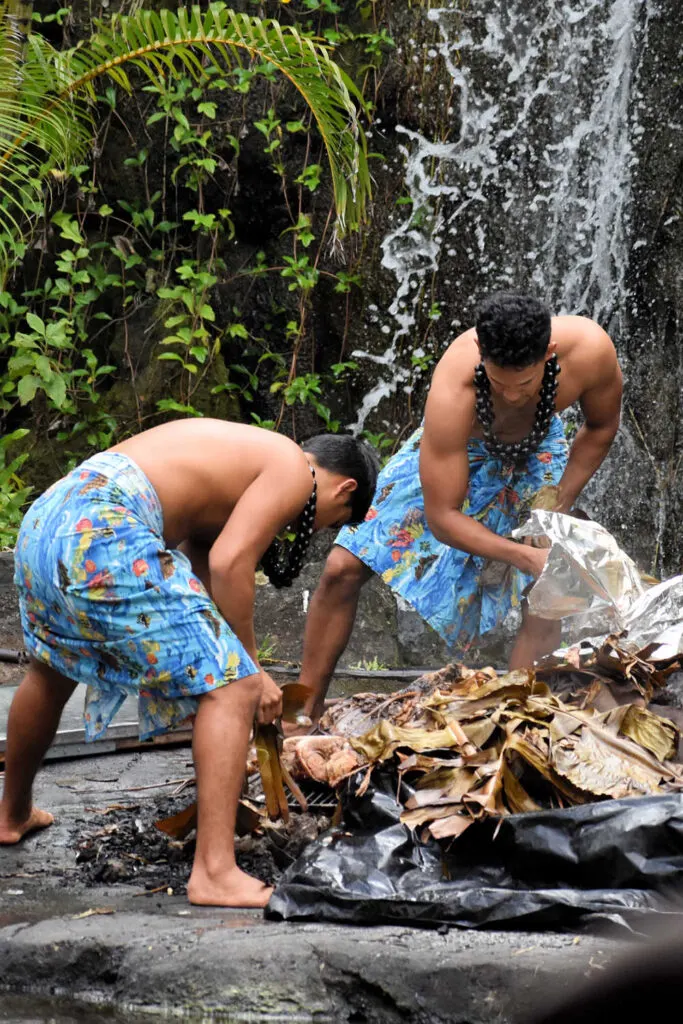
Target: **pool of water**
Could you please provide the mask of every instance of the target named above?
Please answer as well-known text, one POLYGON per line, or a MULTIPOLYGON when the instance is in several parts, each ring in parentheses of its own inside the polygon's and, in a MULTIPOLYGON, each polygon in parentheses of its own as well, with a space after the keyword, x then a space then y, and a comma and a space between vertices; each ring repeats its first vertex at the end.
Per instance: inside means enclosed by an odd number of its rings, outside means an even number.
MULTIPOLYGON (((125 1010, 116 1010, 74 1002, 64 998, 45 999, 26 995, 18 996, 0 994, 0 1024, 159 1024, 163 1021, 185 1022, 191 1024, 255 1024, 261 1021, 266 1024, 312 1024, 314 1018, 306 1014, 280 1015, 251 1013, 232 1015, 228 1010, 202 1011, 179 1013, 171 1012, 165 1014, 160 1007, 156 1012, 142 1013, 125 1010)), ((334 1019, 316 1015, 315 1020, 321 1024, 334 1024, 334 1019)))
POLYGON ((56 999, 45 1000, 29 996, 9 996, 0 994, 0 1024, 106 1024, 149 1024, 157 1018, 153 1016, 131 1014, 127 1012, 117 1012, 92 1006, 83 1006, 56 999))

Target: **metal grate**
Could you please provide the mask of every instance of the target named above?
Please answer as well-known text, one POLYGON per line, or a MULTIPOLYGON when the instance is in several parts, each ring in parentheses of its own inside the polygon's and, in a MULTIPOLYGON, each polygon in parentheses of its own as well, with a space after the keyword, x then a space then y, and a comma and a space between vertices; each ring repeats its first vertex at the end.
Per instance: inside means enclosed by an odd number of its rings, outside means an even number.
MULTIPOLYGON (((310 780, 296 780, 298 785, 307 801, 309 812, 318 813, 333 813, 337 806, 338 801, 335 792, 327 786, 310 780)), ((263 806, 265 802, 260 775, 256 774, 250 778, 247 788, 248 798, 259 806, 263 806)), ((292 810, 301 810, 299 803, 285 785, 288 807, 292 810)))

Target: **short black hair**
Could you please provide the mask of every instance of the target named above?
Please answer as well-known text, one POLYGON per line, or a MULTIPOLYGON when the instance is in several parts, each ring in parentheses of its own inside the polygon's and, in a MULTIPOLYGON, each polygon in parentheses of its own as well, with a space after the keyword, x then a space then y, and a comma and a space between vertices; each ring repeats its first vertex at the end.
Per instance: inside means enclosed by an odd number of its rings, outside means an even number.
POLYGON ((476 329, 482 358, 502 368, 523 369, 544 359, 550 342, 551 326, 550 312, 544 304, 533 296, 506 292, 496 292, 481 302, 476 311, 476 329))
POLYGON ((357 524, 363 521, 372 501, 375 490, 379 467, 379 457, 370 445, 350 435, 334 434, 320 434, 309 439, 302 446, 304 451, 314 456, 319 465, 329 471, 355 479, 358 485, 351 495, 351 524, 357 524))

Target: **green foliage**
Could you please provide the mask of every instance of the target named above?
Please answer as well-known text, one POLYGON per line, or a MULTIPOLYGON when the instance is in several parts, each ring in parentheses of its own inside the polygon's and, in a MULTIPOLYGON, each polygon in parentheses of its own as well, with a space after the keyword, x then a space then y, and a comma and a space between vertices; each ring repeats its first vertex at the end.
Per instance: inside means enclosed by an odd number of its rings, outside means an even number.
MULTIPOLYGON (((327 152, 335 199, 338 233, 358 226, 363 218, 370 187, 365 140, 356 115, 363 101, 355 85, 330 57, 327 49, 306 35, 273 21, 236 13, 219 2, 206 7, 179 8, 178 12, 141 10, 129 15, 115 15, 109 26, 101 25, 86 44, 59 52, 40 34, 29 34, 24 48, 13 47, 13 24, 4 12, 0 16, 0 51, 6 55, 0 66, 0 90, 4 96, 0 120, 0 257, 8 267, 14 245, 42 213, 44 188, 56 177, 70 174, 88 152, 94 129, 95 84, 101 77, 130 93, 129 69, 137 69, 156 90, 162 81, 182 78, 190 94, 206 80, 208 68, 217 76, 236 71, 244 87, 244 74, 263 73, 264 66, 280 72, 300 91, 318 126, 327 152), (245 67, 244 61, 257 58, 262 64, 255 69, 245 67)), ((186 113, 176 109, 172 139, 181 145, 192 130, 186 113)), ((263 124, 271 154, 279 147, 279 124, 271 111, 263 124)), ((201 115, 212 119, 216 109, 205 99, 201 115)), ((210 157, 204 169, 211 174, 210 157)))
POLYGON ((69 215, 59 211, 52 219, 66 245, 58 250, 54 262, 54 276, 42 277, 37 288, 24 290, 19 304, 9 291, 0 291, 0 355, 5 355, 6 361, 0 396, 0 412, 10 412, 16 403, 25 407, 41 393, 49 406, 61 414, 62 428, 56 435, 59 441, 85 434, 91 447, 108 447, 113 436, 116 421, 100 409, 101 385, 116 369, 115 365, 101 363, 88 342, 92 321, 97 314, 95 304, 106 290, 122 284, 119 275, 105 272, 99 259, 86 244, 76 221, 69 215))
MULTIPOLYGON (((54 475, 160 417, 201 415, 210 398, 226 394, 239 403, 243 418, 267 429, 280 429, 299 410, 331 432, 341 427, 333 412, 335 393, 352 385, 358 365, 342 355, 320 367, 308 351, 316 289, 332 288, 345 309, 362 283, 354 266, 329 271, 323 257, 331 240, 319 208, 332 195, 329 222, 338 234, 361 223, 369 193, 366 145, 357 117, 364 104, 359 91, 318 40, 325 35, 332 46, 359 42, 375 68, 392 43, 383 28, 357 34, 338 22, 336 3, 305 3, 310 20, 288 29, 272 21, 238 15, 219 4, 157 13, 144 10, 97 25, 93 36, 73 50, 56 50, 39 32, 27 38, 22 62, 0 61, 0 283, 0 417, 0 544, 12 544, 30 488, 18 475, 35 440, 47 438, 56 455, 54 475), (229 278, 225 257, 235 236, 238 158, 246 135, 259 138, 261 151, 279 180, 289 219, 276 257, 262 249, 229 278), (134 86, 145 102, 144 125, 129 124, 131 148, 119 161, 127 176, 119 191, 103 190, 97 157, 111 127, 131 115, 123 100, 134 86), (151 393, 130 342, 144 308, 162 393, 151 393), (250 122, 222 97, 226 92, 242 99, 256 87, 271 90, 260 115, 250 122), (268 318, 254 329, 249 303, 253 283, 269 296, 271 280, 281 281, 268 318), (116 376, 134 399, 124 417, 107 395, 116 376), (285 81, 300 92, 300 109, 278 105, 285 81), (248 285, 247 295, 225 301, 235 279, 248 285), (23 423, 34 431, 8 429, 23 423)), ((62 23, 68 8, 33 21, 62 23)), ((0 53, 8 26, 0 15, 0 53)))
POLYGON ((278 646, 275 638, 268 634, 262 639, 257 651, 257 655, 259 663, 269 662, 273 661, 278 646))
POLYGON ((19 429, 0 438, 0 551, 14 546, 24 507, 32 488, 25 486, 17 473, 28 457, 28 453, 24 453, 13 458, 9 454, 11 445, 27 435, 30 432, 26 429, 19 429))
POLYGON ((360 671, 378 672, 387 670, 387 666, 375 657, 371 659, 364 659, 356 663, 349 666, 350 669, 360 671))
POLYGON ((363 431, 361 436, 377 450, 380 456, 380 461, 382 466, 384 466, 393 453, 397 443, 395 440, 384 432, 373 432, 366 429, 363 431))

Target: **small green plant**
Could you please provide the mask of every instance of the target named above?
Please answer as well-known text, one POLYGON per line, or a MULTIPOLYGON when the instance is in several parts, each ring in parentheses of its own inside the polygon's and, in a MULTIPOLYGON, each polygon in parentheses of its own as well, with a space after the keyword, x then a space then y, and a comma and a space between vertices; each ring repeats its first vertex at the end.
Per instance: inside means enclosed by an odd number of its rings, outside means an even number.
POLYGON ((277 641, 271 635, 267 634, 262 640, 258 648, 257 653, 258 661, 261 663, 274 660, 274 656, 277 649, 277 641))
POLYGON ((397 442, 390 436, 383 432, 378 432, 374 433, 366 429, 362 431, 361 436, 376 449, 380 456, 380 462, 383 467, 392 455, 397 442))
POLYGON ((436 356, 432 353, 419 349, 412 352, 410 356, 411 366, 420 372, 425 373, 429 371, 436 361, 436 356))
MULTIPOLYGON (((159 360, 177 364, 181 372, 180 391, 180 404, 192 409, 192 397, 197 386, 197 382, 210 361, 220 350, 220 333, 215 326, 216 316, 213 306, 208 302, 210 289, 217 283, 217 276, 205 268, 199 260, 184 260, 176 269, 176 274, 182 280, 180 284, 159 288, 157 293, 160 298, 170 300, 178 311, 167 317, 163 325, 172 332, 162 338, 161 345, 172 350, 165 351, 158 355, 159 360)), ((166 404, 157 407, 162 411, 169 411, 168 400, 160 400, 166 404)))
POLYGON ((349 668, 353 670, 374 672, 387 670, 388 666, 378 660, 376 656, 370 660, 364 659, 356 663, 349 666, 349 668))
POLYGON ((18 531, 28 498, 33 488, 25 486, 19 475, 20 468, 29 457, 27 452, 10 458, 9 450, 11 446, 29 433, 28 429, 18 429, 0 438, 0 551, 14 547, 18 531))

